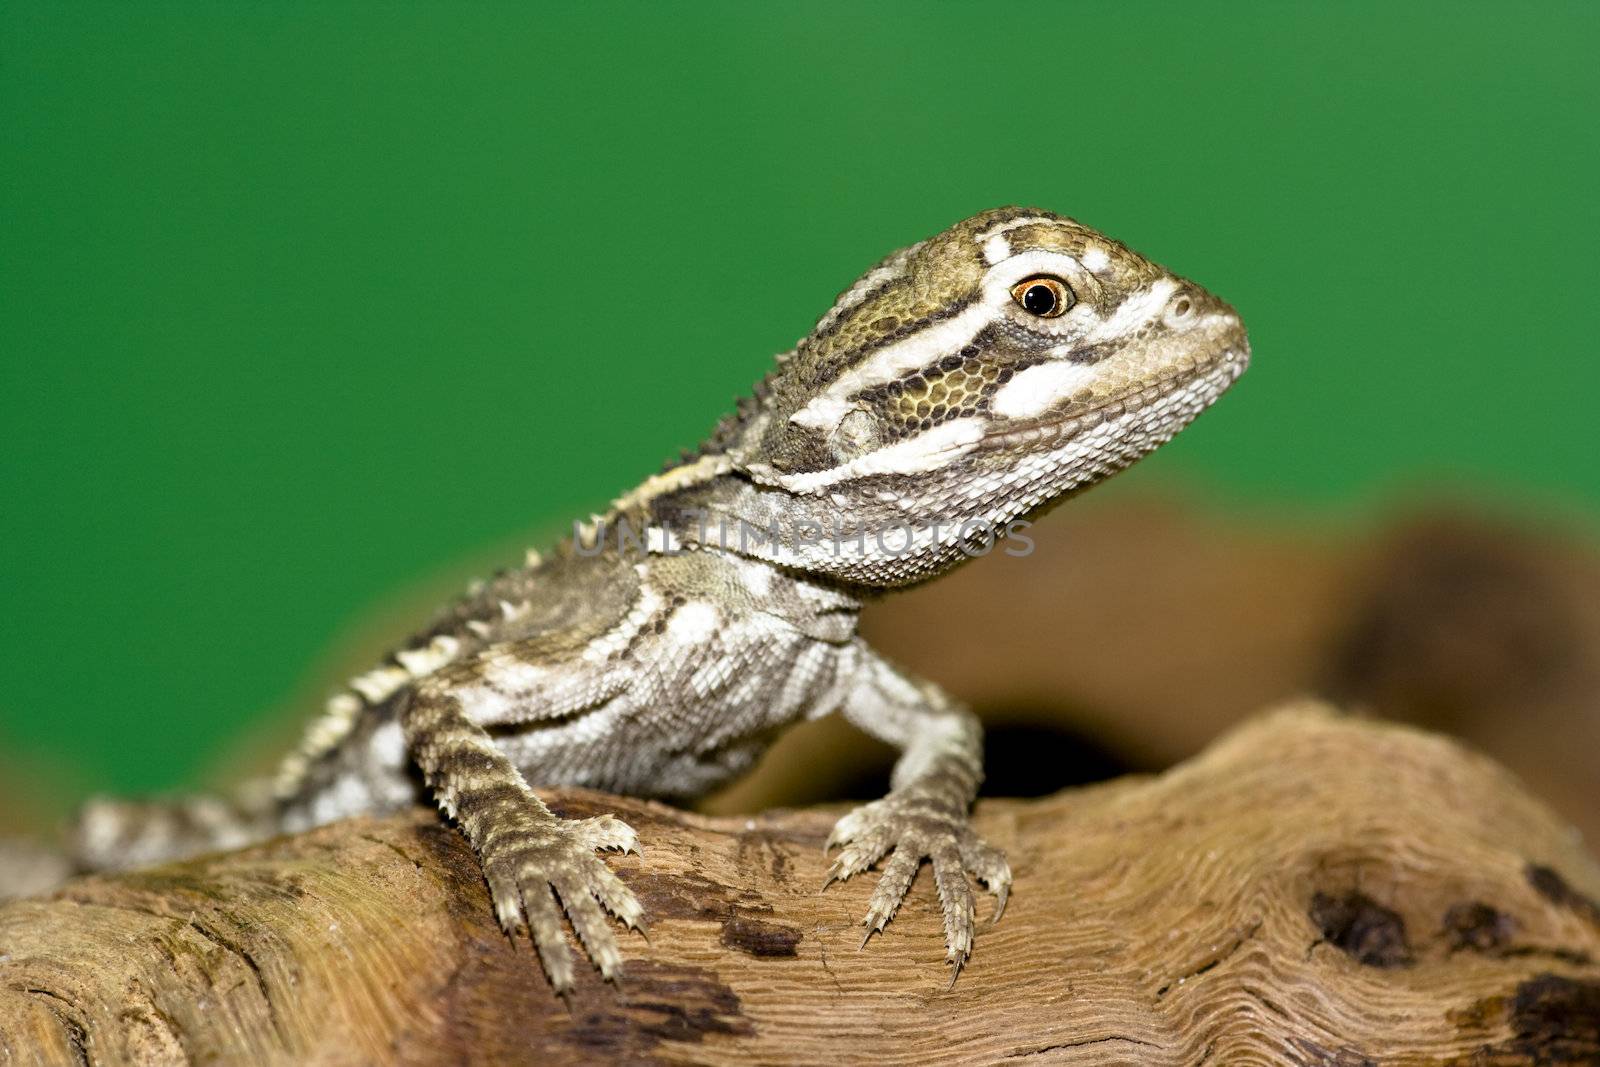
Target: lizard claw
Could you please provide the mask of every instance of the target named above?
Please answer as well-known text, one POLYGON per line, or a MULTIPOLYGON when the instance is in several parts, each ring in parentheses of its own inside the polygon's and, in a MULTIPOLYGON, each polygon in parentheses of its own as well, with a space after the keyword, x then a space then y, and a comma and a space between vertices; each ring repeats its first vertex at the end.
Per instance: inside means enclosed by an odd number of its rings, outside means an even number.
POLYGON ((859 808, 841 817, 830 831, 823 845, 823 850, 825 854, 844 844, 857 834, 859 828, 861 811, 865 810, 859 808))
POLYGON ((1006 880, 999 883, 997 888, 993 890, 996 895, 996 906, 990 921, 991 926, 999 923, 1004 912, 1009 894, 1009 875, 1006 880))
POLYGON ((637 834, 632 828, 610 813, 582 820, 575 824, 579 835, 592 849, 618 851, 624 854, 633 853, 643 855, 637 834))
POLYGON ((993 921, 1000 919, 1009 893, 1011 874, 1003 854, 977 837, 968 824, 965 813, 907 794, 893 794, 844 816, 835 827, 829 843, 837 839, 844 847, 830 867, 823 888, 856 875, 889 857, 871 897, 864 923, 863 949, 873 934, 882 932, 898 910, 924 860, 931 862, 944 920, 947 962, 953 965, 952 984, 970 954, 974 933, 974 905, 969 872, 997 896, 993 921))

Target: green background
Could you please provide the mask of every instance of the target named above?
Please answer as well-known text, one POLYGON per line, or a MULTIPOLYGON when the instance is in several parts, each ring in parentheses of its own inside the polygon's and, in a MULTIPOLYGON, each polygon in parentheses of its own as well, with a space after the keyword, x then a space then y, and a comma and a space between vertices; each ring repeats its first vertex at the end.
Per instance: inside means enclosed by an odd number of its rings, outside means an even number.
POLYGON ((1226 296, 1251 326, 1256 367, 1220 409, 1132 478, 1192 480, 1221 501, 1286 501, 1335 512, 1440 481, 1503 499, 1538 499, 1591 515, 1600 501, 1595 459, 1598 44, 1594 5, 1367 5, 747 4, 671 6, 140 4, 0 7, 0 759, 47 775, 54 791, 154 789, 189 780, 286 703, 317 695, 363 620, 510 551, 531 533, 601 505, 703 431, 872 260, 979 209, 1016 201, 1077 215, 1226 296))

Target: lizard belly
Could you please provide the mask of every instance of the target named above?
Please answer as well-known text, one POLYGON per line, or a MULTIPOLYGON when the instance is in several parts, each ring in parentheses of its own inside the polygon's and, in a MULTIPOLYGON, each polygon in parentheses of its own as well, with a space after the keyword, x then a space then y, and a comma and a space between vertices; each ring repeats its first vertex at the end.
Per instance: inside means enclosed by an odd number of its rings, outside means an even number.
POLYGON ((760 615, 727 626, 691 646, 668 640, 651 657, 651 664, 627 689, 596 706, 554 722, 537 722, 497 732, 496 741, 532 785, 579 785, 613 792, 660 797, 692 797, 705 793, 750 768, 780 729, 803 717, 832 711, 839 680, 854 649, 811 639, 786 624, 760 615))

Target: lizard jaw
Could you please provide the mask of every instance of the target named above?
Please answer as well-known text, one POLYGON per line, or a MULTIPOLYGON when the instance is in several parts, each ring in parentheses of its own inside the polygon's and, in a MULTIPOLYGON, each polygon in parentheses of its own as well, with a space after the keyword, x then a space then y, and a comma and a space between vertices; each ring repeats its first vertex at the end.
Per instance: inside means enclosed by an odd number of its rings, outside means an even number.
POLYGON ((1035 419, 1024 425, 984 435, 975 447, 982 451, 998 451, 1036 447, 1041 442, 1059 439, 1063 443, 1109 420, 1131 414, 1179 390, 1204 381, 1212 387, 1207 392, 1218 395, 1232 385, 1248 366, 1250 358, 1249 346, 1245 343, 1235 347, 1229 347, 1199 358, 1143 388, 1129 390, 1111 397, 1092 408, 1071 416, 1035 419))

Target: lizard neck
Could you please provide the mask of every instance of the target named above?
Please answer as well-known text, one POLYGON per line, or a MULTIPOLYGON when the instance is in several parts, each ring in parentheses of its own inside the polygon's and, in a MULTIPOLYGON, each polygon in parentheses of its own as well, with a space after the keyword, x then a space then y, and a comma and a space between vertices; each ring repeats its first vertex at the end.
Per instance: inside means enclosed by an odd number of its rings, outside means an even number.
POLYGON ((959 511, 945 509, 948 498, 925 501, 909 496, 876 498, 858 507, 835 496, 798 494, 759 482, 731 469, 723 475, 654 497, 636 517, 652 531, 646 545, 654 551, 675 551, 687 548, 724 553, 768 564, 825 585, 849 590, 859 600, 867 600, 889 589, 931 578, 971 555, 958 544, 964 522, 976 530, 1000 532, 1004 519, 997 526, 982 509, 959 511))

